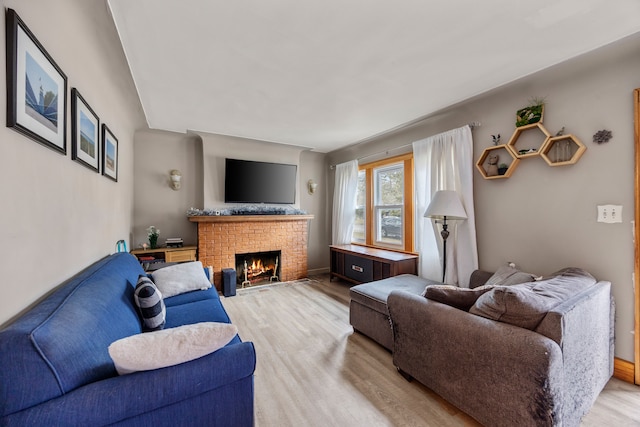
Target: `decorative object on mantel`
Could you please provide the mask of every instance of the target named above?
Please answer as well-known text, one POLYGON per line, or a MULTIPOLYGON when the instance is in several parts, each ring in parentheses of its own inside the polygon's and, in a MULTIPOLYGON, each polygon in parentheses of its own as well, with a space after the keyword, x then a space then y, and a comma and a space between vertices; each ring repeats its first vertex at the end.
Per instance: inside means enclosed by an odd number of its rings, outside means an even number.
POLYGON ((245 206, 243 207, 238 207, 222 209, 199 209, 191 207, 187 212, 187 216, 217 216, 224 215, 222 216, 237 215, 307 215, 307 211, 289 207, 252 206, 245 206))
POLYGON ((160 232, 161 231, 154 226, 150 226, 147 230, 150 247, 152 249, 158 248, 157 247, 157 243, 160 232))
POLYGON ((593 142, 599 144, 605 143, 609 142, 612 137, 612 131, 604 129, 597 132, 593 135, 593 142))
POLYGON ((495 135, 491 135, 494 147, 495 146, 497 146, 500 141, 501 137, 501 135, 499 134, 495 135))
POLYGON ((543 121, 544 108, 545 98, 533 97, 529 101, 529 105, 523 108, 518 110, 516 114, 516 127, 519 127, 543 121))

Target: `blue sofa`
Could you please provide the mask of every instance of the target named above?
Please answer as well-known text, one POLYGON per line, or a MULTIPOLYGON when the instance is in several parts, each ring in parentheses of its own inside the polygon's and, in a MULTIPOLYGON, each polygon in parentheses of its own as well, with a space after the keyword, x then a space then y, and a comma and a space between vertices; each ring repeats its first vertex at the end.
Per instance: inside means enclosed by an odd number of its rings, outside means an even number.
MULTIPOLYGON (((10 325, 0 332, 0 425, 13 426, 41 425, 78 426, 120 425, 127 426, 249 426, 253 425, 253 374, 257 363, 253 343, 243 342, 237 336, 226 346, 204 357, 170 367, 118 376, 107 347, 116 340, 142 332, 142 326, 133 301, 133 293, 138 277, 144 272, 134 256, 127 253, 118 253, 98 261, 67 281, 10 325)), ((203 291, 199 290, 165 299, 167 311, 165 328, 200 322, 231 322, 214 288, 203 291)))

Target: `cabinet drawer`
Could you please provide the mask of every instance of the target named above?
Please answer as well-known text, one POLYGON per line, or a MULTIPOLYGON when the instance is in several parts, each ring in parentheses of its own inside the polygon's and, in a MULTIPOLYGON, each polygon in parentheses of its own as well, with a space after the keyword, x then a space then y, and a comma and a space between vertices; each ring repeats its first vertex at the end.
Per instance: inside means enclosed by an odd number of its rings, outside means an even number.
POLYGON ((345 254, 344 259, 344 275, 351 279, 355 280, 362 283, 373 281, 373 260, 348 254, 345 254))
POLYGON ((175 251, 167 252, 165 262, 176 262, 195 261, 195 250, 185 250, 183 251, 175 251))

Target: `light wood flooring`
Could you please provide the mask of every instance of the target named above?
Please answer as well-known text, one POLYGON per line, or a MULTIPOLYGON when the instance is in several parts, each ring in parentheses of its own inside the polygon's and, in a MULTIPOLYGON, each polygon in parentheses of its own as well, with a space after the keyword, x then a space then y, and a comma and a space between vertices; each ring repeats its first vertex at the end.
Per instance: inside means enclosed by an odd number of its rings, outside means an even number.
MULTIPOLYGON (((479 424, 416 381, 410 383, 397 373, 392 363, 392 355, 385 349, 361 334, 354 333, 349 323, 349 283, 338 281, 329 282, 327 274, 301 281, 239 290, 234 297, 223 298, 223 303, 244 341, 253 341, 257 355, 257 366, 255 374, 255 417, 257 427, 285 426, 475 426, 479 424)), ((612 378, 583 422, 581 426, 640 426, 640 388, 612 378)))

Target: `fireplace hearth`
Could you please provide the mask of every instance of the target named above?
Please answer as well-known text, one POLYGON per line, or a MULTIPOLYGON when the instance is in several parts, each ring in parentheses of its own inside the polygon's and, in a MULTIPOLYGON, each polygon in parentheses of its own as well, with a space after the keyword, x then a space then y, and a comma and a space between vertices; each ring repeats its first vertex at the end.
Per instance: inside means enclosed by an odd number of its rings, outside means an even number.
POLYGON ((281 251, 268 251, 266 252, 259 252, 239 254, 235 255, 237 286, 243 288, 280 281, 281 257, 281 251))

